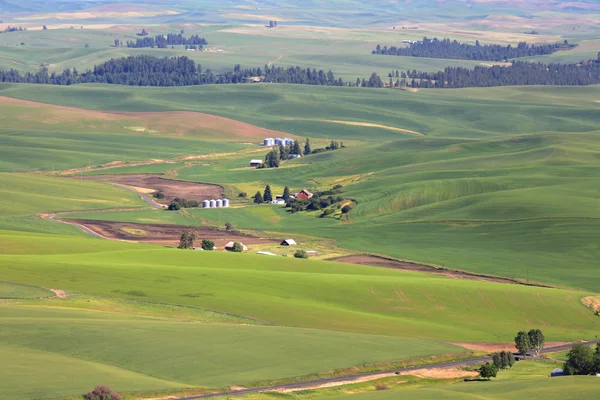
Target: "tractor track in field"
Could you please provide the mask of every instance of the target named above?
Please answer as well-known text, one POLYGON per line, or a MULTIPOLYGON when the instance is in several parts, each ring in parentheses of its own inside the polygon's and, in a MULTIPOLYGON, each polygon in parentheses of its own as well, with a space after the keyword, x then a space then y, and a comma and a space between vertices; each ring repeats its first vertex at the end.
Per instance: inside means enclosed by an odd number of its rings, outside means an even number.
MULTIPOLYGON (((362 382, 395 375, 406 374, 417 371, 440 369, 456 368, 476 365, 491 361, 491 356, 483 356, 463 360, 446 362, 374 372, 319 379, 296 383, 285 384, 235 390, 182 397, 175 397, 171 400, 192 400, 218 397, 241 396, 248 394, 266 392, 284 392, 323 388, 327 387, 338 386, 362 382)), ((566 344, 545 348, 540 354, 545 354, 568 350, 571 348, 572 344, 566 344)), ((540 357, 526 356, 530 360, 547 360, 540 357)), ((595 345, 597 341, 581 342, 586 345, 595 345)))

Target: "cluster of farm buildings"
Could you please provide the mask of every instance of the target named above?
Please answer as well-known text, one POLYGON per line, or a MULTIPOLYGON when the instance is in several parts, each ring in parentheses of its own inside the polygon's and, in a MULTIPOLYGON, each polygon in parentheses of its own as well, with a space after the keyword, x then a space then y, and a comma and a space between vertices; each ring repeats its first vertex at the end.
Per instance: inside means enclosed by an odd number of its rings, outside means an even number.
POLYGON ((291 145, 294 143, 294 139, 288 138, 265 138, 263 141, 263 145, 266 146, 280 146, 278 145, 286 146, 291 145))

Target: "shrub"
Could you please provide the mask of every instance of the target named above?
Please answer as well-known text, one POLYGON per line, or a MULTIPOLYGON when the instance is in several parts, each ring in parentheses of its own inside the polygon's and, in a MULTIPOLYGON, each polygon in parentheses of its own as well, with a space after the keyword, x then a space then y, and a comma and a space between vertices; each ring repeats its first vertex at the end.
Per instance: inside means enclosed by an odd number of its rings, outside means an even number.
POLYGON ((239 253, 243 252, 243 245, 239 242, 235 242, 232 249, 233 252, 237 252, 239 253))
POLYGON ((377 383, 375 387, 377 391, 388 390, 389 388, 387 384, 380 382, 381 383, 377 383))
POLYGON ((169 204, 168 209, 168 210, 175 211, 177 211, 181 209, 181 207, 180 203, 174 200, 169 204))
POLYGON ((302 250, 298 250, 294 253, 294 257, 296 258, 307 259, 308 257, 308 255, 306 251, 302 250))
POLYGON ((246 192, 242 192, 238 194, 239 199, 240 198, 244 198, 244 199, 248 197, 246 196, 248 196, 246 192))
POLYGON ((226 231, 230 231, 234 229, 235 228, 234 224, 230 223, 231 222, 227 222, 226 221, 225 226, 226 231))
POLYGON ((161 191, 156 192, 153 196, 154 197, 157 199, 164 199, 165 197, 164 193, 161 191))
POLYGON ((349 204, 345 206, 341 209, 341 211, 344 215, 345 214, 349 213, 352 209, 353 208, 352 205, 349 204))
POLYGON ((121 396, 106 385, 96 385, 94 390, 84 395, 85 400, 121 400, 121 396))
POLYGON ((214 247, 215 245, 213 241, 207 239, 203 239, 201 243, 201 248, 204 250, 214 250, 214 247))

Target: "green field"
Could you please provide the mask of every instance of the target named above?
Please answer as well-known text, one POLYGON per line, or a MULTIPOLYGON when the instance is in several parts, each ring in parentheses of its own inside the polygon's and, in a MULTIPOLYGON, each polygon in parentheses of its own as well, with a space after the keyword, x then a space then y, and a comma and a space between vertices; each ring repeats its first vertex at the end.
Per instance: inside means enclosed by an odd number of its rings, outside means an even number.
MULTIPOLYGON (((581 300, 599 293, 598 261, 600 214, 600 87, 510 87, 451 90, 404 90, 269 84, 208 85, 191 87, 131 87, 111 85, 52 86, 0 83, 0 367, 3 371, 0 399, 75 399, 99 384, 107 384, 129 399, 163 398, 239 386, 249 387, 394 368, 474 356, 467 348, 484 343, 511 343, 517 331, 541 328, 548 342, 591 340, 600 332, 600 320, 581 300), (249 253, 186 251, 154 245, 96 239, 68 222, 69 218, 224 228, 226 221, 239 231, 265 238, 295 238, 298 247, 278 246, 279 241, 250 246, 249 253), (105 182, 85 181, 82 176, 127 173, 163 174, 172 179, 221 184, 233 207, 224 209, 155 210, 136 194, 105 182), (274 191, 326 190, 340 184, 343 203, 324 219, 316 211, 291 214, 284 206, 256 205, 237 194, 261 192, 268 183, 274 191), (535 285, 511 284, 324 261, 333 257, 366 253, 516 280, 535 285), (267 137, 309 138, 314 148, 325 147, 332 140, 344 142, 344 148, 287 161, 278 169, 250 169, 249 159, 263 158, 269 149, 257 146, 267 137), (297 248, 319 252, 308 260, 291 257, 297 248), (286 257, 259 257, 257 250, 267 250, 286 257), (342 204, 354 206, 349 214, 341 215, 342 204)), ((449 66, 473 68, 479 61, 370 55, 376 45, 400 45, 403 40, 446 37, 469 43, 578 43, 575 49, 526 60, 571 63, 598 56, 600 7, 593 1, 508 2, 415 0, 408 2, 333 0, 326 2, 281 0, 277 2, 155 1, 150 5, 128 4, 123 0, 6 2, 1 5, 0 68, 34 73, 44 66, 52 73, 75 67, 80 73, 112 58, 139 55, 186 56, 217 73, 272 64, 329 70, 348 82, 378 73, 385 82, 394 70, 439 71, 449 66), (142 27, 154 35, 183 31, 207 38, 210 51, 114 47, 114 40, 135 40, 142 27), (27 26, 27 31, 3 32, 7 26, 27 26)), ((463 378, 400 376, 343 386, 288 393, 257 393, 244 397, 250 400, 280 397, 290 400, 495 399, 592 400, 599 396, 597 377, 547 377, 561 363, 545 362, 522 361, 490 382, 463 382, 463 378), (389 390, 375 390, 378 382, 389 384, 389 390)))
POLYGON ((52 292, 48 290, 32 286, 16 284, 15 283, 3 282, 0 281, 0 299, 23 299, 44 297, 48 297, 53 296, 52 292))
POLYGON ((117 314, 72 310, 63 310, 52 307, 5 306, 0 309, 0 318, 3 322, 2 343, 3 362, 8 361, 16 367, 10 373, 9 386, 3 386, 0 397, 25 399, 42 394, 58 396, 84 391, 100 380, 122 391, 133 391, 201 386, 220 387, 235 384, 247 384, 261 380, 300 376, 352 365, 460 352, 458 347, 420 340, 291 328, 254 326, 199 324, 129 317, 117 314), (19 381, 38 374, 43 376, 42 380, 35 380, 23 394, 19 381), (78 370, 77 377, 69 384, 59 377, 64 370, 78 370), (63 368, 51 368, 55 356, 63 368), (324 358, 315 359, 315 352, 324 358), (294 363, 286 362, 290 357, 294 363))
POLYGON ((589 377, 565 377, 560 379, 552 378, 541 378, 518 381, 474 382, 461 384, 436 386, 394 391, 373 392, 339 396, 326 397, 330 399, 343 400, 389 400, 401 398, 416 398, 426 400, 465 400, 475 398, 485 400, 498 400, 507 398, 516 399, 540 399, 557 400, 570 399, 593 400, 597 398, 598 392, 597 378, 589 377))
POLYGON ((547 335, 555 340, 575 340, 592 337, 600 326, 600 321, 578 301, 587 293, 565 290, 549 289, 442 278, 422 274, 334 263, 218 253, 184 252, 178 250, 77 238, 66 239, 49 235, 5 233, 0 263, 3 279, 10 282, 49 287, 95 295, 190 306, 251 317, 278 325, 431 339, 445 341, 509 341, 524 324, 543 327, 547 335), (36 247, 24 246, 24 238, 33 238, 36 247))

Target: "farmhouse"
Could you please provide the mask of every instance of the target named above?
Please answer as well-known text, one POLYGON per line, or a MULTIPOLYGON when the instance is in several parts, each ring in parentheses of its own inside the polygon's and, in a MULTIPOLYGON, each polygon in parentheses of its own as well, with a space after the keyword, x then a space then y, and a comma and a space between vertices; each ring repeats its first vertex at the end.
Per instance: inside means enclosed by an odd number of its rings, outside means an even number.
POLYGON ((307 200, 313 197, 313 194, 305 189, 303 189, 303 190, 296 194, 295 195, 294 197, 300 199, 307 200))
MULTIPOLYGON (((224 246, 224 249, 227 251, 233 251, 235 241, 234 243, 233 241, 228 243, 224 246)), ((243 251, 246 252, 250 249, 245 245, 242 243, 241 243, 243 251)))
POLYGON ((292 239, 286 239, 281 242, 282 247, 283 246, 293 246, 297 245, 296 241, 292 239))
POLYGON ((264 164, 264 161, 262 160, 255 159, 250 161, 250 166, 252 167, 256 167, 260 166, 264 164))
POLYGON ((274 146, 275 144, 275 139, 273 138, 265 138, 263 142, 264 146, 274 146))

